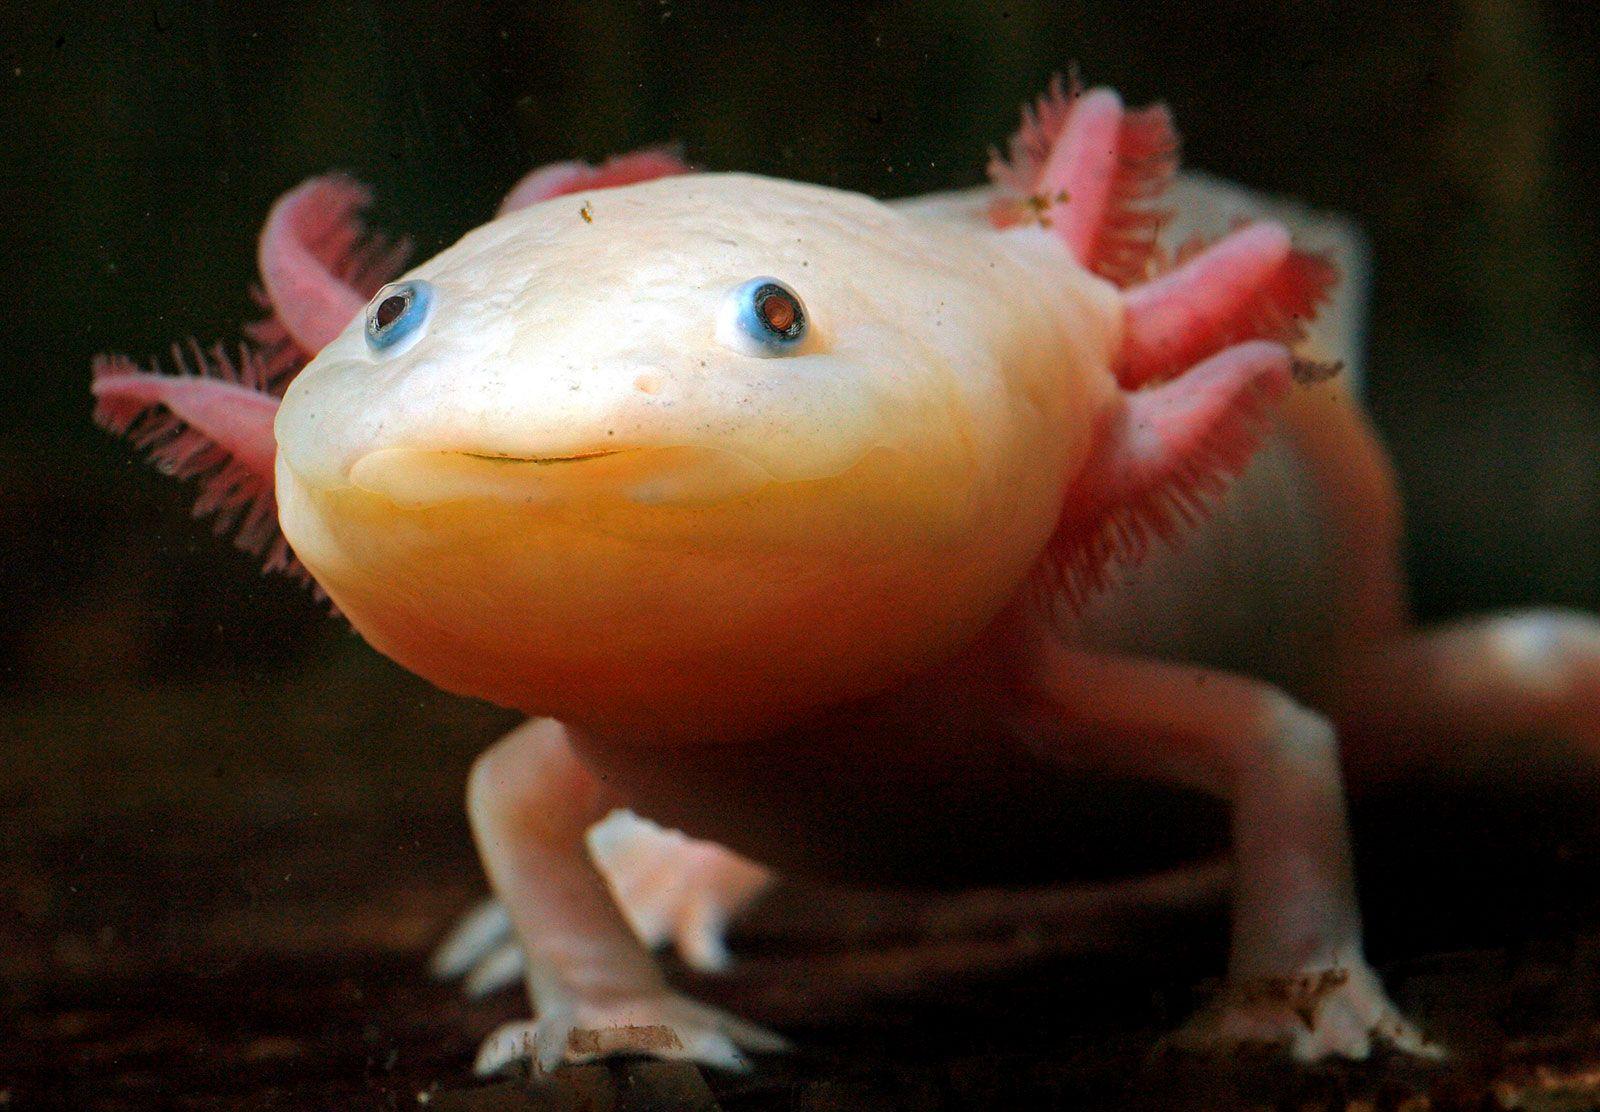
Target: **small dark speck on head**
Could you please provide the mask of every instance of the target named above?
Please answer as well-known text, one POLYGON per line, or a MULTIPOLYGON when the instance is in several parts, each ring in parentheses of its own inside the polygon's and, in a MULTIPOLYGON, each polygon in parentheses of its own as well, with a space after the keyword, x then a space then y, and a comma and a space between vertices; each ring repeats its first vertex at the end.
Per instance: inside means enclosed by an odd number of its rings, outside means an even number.
POLYGON ((614 429, 607 429, 607 437, 614 436, 614 429))

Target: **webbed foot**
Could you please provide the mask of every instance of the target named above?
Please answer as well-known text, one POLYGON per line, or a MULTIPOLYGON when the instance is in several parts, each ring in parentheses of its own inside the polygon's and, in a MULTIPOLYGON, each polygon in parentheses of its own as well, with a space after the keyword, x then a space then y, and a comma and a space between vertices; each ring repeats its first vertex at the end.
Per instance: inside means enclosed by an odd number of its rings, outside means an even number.
POLYGON ((731 961, 725 938, 731 922, 765 891, 773 879, 768 871, 716 843, 691 838, 627 811, 615 812, 588 833, 588 848, 639 940, 654 950, 671 945, 689 968, 704 972, 726 971, 731 961))
MULTIPOLYGON (((723 972, 731 961, 725 938, 731 921, 752 904, 772 881, 768 871, 714 843, 693 839, 626 811, 616 811, 592 828, 587 838, 590 854, 638 939, 653 950, 671 945, 689 968, 704 972, 723 972)), ((441 980, 462 979, 464 991, 472 998, 485 997, 520 982, 525 970, 525 958, 508 913, 497 900, 485 900, 463 915, 431 957, 431 970, 441 980)))
POLYGON ((1173 1046, 1202 1053, 1226 1054, 1248 1045, 1281 1045, 1299 1062, 1313 1062, 1332 1057, 1366 1059, 1377 1041, 1419 1058, 1443 1059, 1445 1050, 1431 1041, 1392 1004, 1376 974, 1364 960, 1359 959, 1290 976, 1249 978, 1230 982, 1215 999, 1169 1039, 1173 1046))
POLYGON ((479 1051, 474 1068, 480 1076, 492 1075, 520 1062, 528 1062, 536 1076, 553 1070, 562 1064, 590 1061, 618 1054, 640 1054, 663 1059, 688 1060, 726 1070, 743 1071, 751 1067, 744 1051, 771 1053, 789 1049, 788 1042, 774 1032, 678 994, 664 993, 600 1004, 575 1003, 547 1008, 539 1018, 508 1023, 489 1036, 479 1051))

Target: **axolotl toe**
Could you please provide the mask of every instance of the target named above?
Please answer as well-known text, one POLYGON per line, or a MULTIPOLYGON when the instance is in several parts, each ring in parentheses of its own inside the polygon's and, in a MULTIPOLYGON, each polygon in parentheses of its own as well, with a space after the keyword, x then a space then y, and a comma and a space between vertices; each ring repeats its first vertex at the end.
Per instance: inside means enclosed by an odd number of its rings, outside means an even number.
POLYGON ((530 720, 481 756, 469 783, 470 822, 499 905, 469 922, 438 959, 446 972, 492 957, 480 980, 524 976, 538 1017, 496 1033, 478 1060, 485 1071, 528 1056, 540 1066, 638 1051, 735 1067, 779 1037, 675 993, 646 949, 670 941, 704 967, 726 963, 721 931, 777 871, 884 885, 1015 880, 1019 861, 1059 882, 1090 873, 1102 851, 1143 839, 1154 863, 1190 838, 1144 795, 1104 787, 1136 783, 1218 799, 1230 819, 1234 925, 1227 987, 1178 1037, 1203 1050, 1272 1041, 1305 1058, 1366 1055, 1376 1039, 1418 1055, 1437 1052, 1392 1004, 1362 955, 1339 752, 1359 779, 1388 775, 1545 730, 1595 747, 1600 626, 1585 616, 1537 612, 1418 632, 1403 605, 1394 485, 1334 351, 1307 340, 1307 327, 1337 286, 1337 268, 1270 219, 1247 220, 1215 240, 1163 245, 1161 201, 1176 168, 1176 140, 1164 109, 1127 110, 1113 92, 1056 86, 1029 109, 988 189, 899 202, 751 175, 692 172, 665 150, 539 169, 516 187, 497 218, 398 278, 404 250, 364 231, 365 191, 344 177, 314 178, 275 205, 260 244, 270 310, 237 356, 190 352, 202 375, 163 376, 108 357, 95 370, 100 419, 206 485, 201 507, 240 524, 239 541, 314 582, 374 647, 444 688, 520 709, 530 720), (585 836, 623 806, 664 825, 632 819, 589 847, 585 836), (1403 752, 1365 740, 1401 734, 1403 752))

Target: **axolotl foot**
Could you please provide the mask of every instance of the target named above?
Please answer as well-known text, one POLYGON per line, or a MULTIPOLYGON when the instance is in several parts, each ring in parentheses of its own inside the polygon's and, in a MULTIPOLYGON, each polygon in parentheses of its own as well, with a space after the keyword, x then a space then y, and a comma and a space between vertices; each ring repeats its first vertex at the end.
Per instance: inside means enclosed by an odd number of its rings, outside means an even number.
POLYGON ((773 880, 771 872, 722 846, 668 829, 626 810, 615 811, 589 832, 586 840, 590 852, 635 934, 652 950, 671 946, 688 967, 703 972, 725 972, 732 960, 725 941, 729 926, 769 888, 773 880))
POLYGON ((1174 1048, 1210 1054, 1227 1054, 1251 1045, 1283 1046, 1297 1061, 1312 1062, 1328 1058, 1367 1059, 1378 1042, 1415 1057, 1437 1060, 1445 1056, 1444 1048, 1430 1040, 1392 1004, 1378 977, 1363 958, 1287 976, 1265 976, 1231 979, 1216 998, 1167 1041, 1174 1048))
MULTIPOLYGON (((732 963, 725 936, 731 923, 768 888, 772 880, 770 872, 717 844, 688 837, 625 810, 617 810, 590 830, 586 839, 591 856, 638 939, 653 950, 671 946, 686 965, 700 972, 722 972, 732 963)), ((518 984, 525 973, 525 956, 505 907, 497 901, 488 899, 465 914, 435 951, 431 964, 434 975, 443 980, 462 979, 465 993, 476 999, 518 984)))
POLYGON ((744 1071, 751 1067, 745 1051, 768 1053, 789 1050, 789 1043, 779 1035, 757 1025, 675 993, 665 993, 598 1004, 562 1004, 544 1009, 538 1018, 506 1024, 490 1035, 479 1050, 474 1069, 482 1077, 527 1062, 536 1076, 564 1064, 583 1062, 620 1054, 641 1054, 664 1059, 681 1059, 727 1070, 744 1071))

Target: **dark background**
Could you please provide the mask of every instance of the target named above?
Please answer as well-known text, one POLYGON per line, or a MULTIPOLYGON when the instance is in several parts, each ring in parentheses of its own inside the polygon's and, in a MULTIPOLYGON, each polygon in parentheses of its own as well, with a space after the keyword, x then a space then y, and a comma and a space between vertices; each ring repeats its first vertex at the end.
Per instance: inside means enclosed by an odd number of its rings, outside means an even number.
POLYGON ((232 339, 250 317, 255 235, 272 199, 308 175, 342 167, 376 187, 378 226, 414 235, 425 257, 489 216, 503 191, 529 166, 677 138, 703 167, 750 170, 892 196, 978 183, 989 148, 1013 131, 1018 105, 1075 59, 1089 80, 1174 107, 1189 164, 1353 215, 1369 234, 1377 263, 1368 376, 1371 407, 1395 457, 1410 512, 1409 559, 1419 611, 1431 617, 1531 600, 1600 608, 1600 337, 1590 291, 1597 266, 1597 24, 1586 2, 1263 4, 1237 2, 695 3, 677 0, 430 4, 402 0, 295 5, 147 2, 4 4, 0 6, 0 264, 6 308, 0 320, 0 736, 0 979, 19 1006, 84 981, 156 967, 219 922, 247 944, 319 950, 313 909, 399 883, 414 900, 371 928, 388 946, 413 951, 476 884, 458 799, 469 758, 511 720, 503 712, 443 696, 378 658, 291 582, 258 577, 250 560, 187 519, 190 496, 89 422, 88 360, 102 350, 152 354, 179 338, 232 339))

